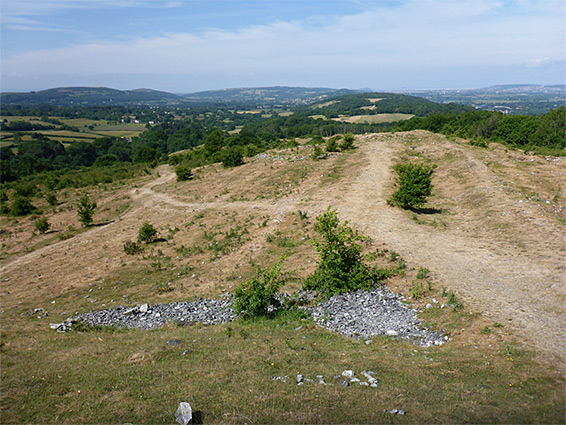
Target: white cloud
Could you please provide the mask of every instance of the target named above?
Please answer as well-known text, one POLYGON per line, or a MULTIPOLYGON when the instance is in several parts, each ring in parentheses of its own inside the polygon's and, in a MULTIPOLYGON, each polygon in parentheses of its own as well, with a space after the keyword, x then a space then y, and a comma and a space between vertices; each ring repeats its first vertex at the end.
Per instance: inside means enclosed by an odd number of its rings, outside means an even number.
MULTIPOLYGON (((174 75, 205 79, 213 76, 240 79, 261 75, 279 76, 284 79, 340 80, 353 87, 371 84, 370 79, 386 75, 411 75, 455 68, 486 69, 530 63, 543 66, 554 61, 564 61, 564 7, 561 2, 546 1, 542 12, 537 3, 515 4, 511 9, 506 3, 483 0, 471 2, 410 0, 393 7, 391 3, 370 3, 359 13, 328 19, 324 22, 308 19, 251 26, 236 31, 210 30, 199 33, 182 32, 166 33, 123 41, 100 40, 53 49, 47 49, 14 54, 3 58, 3 74, 14 76, 58 75, 135 74, 174 75)), ((73 6, 69 2, 31 2, 44 7, 82 7, 95 2, 85 1, 73 6)), ((153 8, 157 2, 121 1, 112 3, 114 7, 138 4, 153 8)))

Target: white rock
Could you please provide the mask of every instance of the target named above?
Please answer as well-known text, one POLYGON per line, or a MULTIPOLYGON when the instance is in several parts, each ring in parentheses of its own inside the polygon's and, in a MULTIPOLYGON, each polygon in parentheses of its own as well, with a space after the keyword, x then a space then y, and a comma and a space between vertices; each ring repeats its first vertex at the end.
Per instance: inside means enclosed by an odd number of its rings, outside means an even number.
POLYGON ((145 313, 147 312, 149 308, 148 304, 144 304, 139 307, 140 314, 141 313, 145 313))
POLYGON ((187 425, 192 422, 192 408, 190 404, 186 402, 181 402, 176 412, 175 417, 176 421, 181 425, 187 425))
POLYGON ((354 372, 353 370, 345 370, 342 372, 342 376, 346 378, 351 379, 353 378, 355 373, 354 372))
POLYGON ((389 330, 385 333, 389 336, 397 336, 398 334, 398 332, 393 330, 389 330))

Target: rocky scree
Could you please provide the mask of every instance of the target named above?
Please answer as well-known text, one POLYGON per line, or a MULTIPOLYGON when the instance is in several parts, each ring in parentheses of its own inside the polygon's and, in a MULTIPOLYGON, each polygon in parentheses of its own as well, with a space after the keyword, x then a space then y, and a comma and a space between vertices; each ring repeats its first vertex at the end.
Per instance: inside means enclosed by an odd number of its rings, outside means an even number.
MULTIPOLYGON (((384 288, 375 288, 369 291, 360 290, 342 294, 337 294, 314 305, 315 301, 320 298, 319 293, 308 291, 299 291, 292 294, 279 294, 278 299, 281 305, 293 304, 298 308, 309 313, 314 321, 320 326, 348 337, 359 338, 368 338, 382 335, 411 340, 418 345, 425 346, 440 345, 447 341, 448 337, 444 337, 433 331, 423 328, 417 316, 417 310, 404 304, 402 295, 396 294, 384 288)), ((169 322, 184 324, 198 323, 215 324, 231 322, 237 317, 233 307, 234 299, 232 294, 226 293, 217 299, 199 299, 195 301, 152 305, 144 304, 133 307, 122 306, 104 310, 88 312, 68 319, 60 324, 51 324, 52 328, 62 332, 72 328, 73 324, 79 322, 95 326, 113 326, 125 328, 155 329, 163 326, 169 322)))

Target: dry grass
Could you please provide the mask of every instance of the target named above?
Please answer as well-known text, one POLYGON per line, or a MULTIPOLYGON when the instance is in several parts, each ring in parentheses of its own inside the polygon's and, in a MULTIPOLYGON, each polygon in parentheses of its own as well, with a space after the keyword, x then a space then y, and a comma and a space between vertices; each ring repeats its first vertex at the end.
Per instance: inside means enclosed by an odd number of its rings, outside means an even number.
MULTIPOLYGON (((265 158, 247 159, 245 165, 228 171, 216 165, 195 170, 195 180, 179 183, 166 165, 157 173, 113 189, 89 188, 90 195, 100 204, 94 221, 108 222, 61 241, 54 238, 72 224, 79 228, 74 205, 80 193, 68 190, 57 195, 63 203, 54 211, 35 199, 54 227, 52 235, 31 236, 33 221, 1 217, 3 250, 2 269, 0 355, 2 371, 1 423, 171 423, 179 401, 189 401, 207 423, 432 423, 564 423, 564 381, 559 357, 560 337, 554 325, 564 310, 560 287, 546 288, 551 280, 541 274, 545 287, 524 270, 546 270, 551 279, 561 275, 560 210, 565 198, 556 177, 565 170, 560 160, 523 156, 496 146, 484 150, 424 132, 360 136, 357 150, 320 161, 311 160, 308 146, 271 153, 265 158), (339 209, 340 216, 372 238, 365 251, 397 250, 408 263, 404 273, 391 279, 386 285, 408 297, 420 266, 430 268, 432 288, 426 286, 415 305, 422 309, 421 318, 432 328, 446 331, 453 339, 444 346, 425 349, 386 338, 374 338, 370 345, 324 331, 297 315, 224 325, 182 327, 172 324, 158 331, 118 331, 106 329, 58 334, 47 326, 79 312, 126 304, 165 302, 220 295, 252 276, 257 266, 268 267, 284 254, 288 257, 283 273, 288 291, 296 289, 317 264, 312 244, 314 218, 330 204, 339 209), (438 163, 435 179, 436 192, 429 205, 443 211, 433 214, 403 212, 384 205, 394 185, 389 166, 401 158, 438 163), (142 255, 125 255, 122 243, 133 239, 145 219, 155 224, 162 241, 147 246, 142 255), (376 371, 379 388, 336 386, 332 377, 345 369, 376 371), (460 312, 440 308, 443 287, 455 290, 467 308, 460 312), (329 386, 295 385, 296 373, 312 378, 321 373, 329 386), (383 415, 382 410, 405 409, 406 416, 383 415), (521 317, 530 315, 534 327, 518 325, 521 317), (532 190, 543 200, 555 195, 547 204, 528 196, 532 190), (290 375, 287 385, 270 377, 290 375), (181 346, 167 346, 168 339, 181 339, 181 346), (172 291, 159 290, 169 281, 172 291), (434 309, 422 308, 432 302, 434 309)), ((388 253, 375 259, 382 265, 393 265, 388 253)))
POLYGON ((333 118, 333 120, 341 122, 355 123, 360 124, 365 123, 370 124, 381 123, 394 122, 411 119, 414 115, 408 114, 392 114, 386 113, 388 114, 361 115, 351 116, 341 116, 337 118, 333 118))

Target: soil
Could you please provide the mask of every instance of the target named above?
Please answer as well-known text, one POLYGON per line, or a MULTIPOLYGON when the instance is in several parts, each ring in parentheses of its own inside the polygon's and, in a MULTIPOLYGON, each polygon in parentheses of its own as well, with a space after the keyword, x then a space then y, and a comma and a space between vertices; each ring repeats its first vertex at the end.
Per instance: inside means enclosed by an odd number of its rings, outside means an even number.
MULTIPOLYGON (((179 220, 187 214, 212 208, 230 211, 254 211, 279 220, 298 210, 307 211, 310 217, 320 214, 330 205, 339 211, 339 215, 372 239, 377 246, 396 251, 411 264, 428 268, 437 284, 454 290, 470 311, 477 312, 509 327, 527 345, 557 357, 564 364, 566 349, 564 304, 566 300, 565 191, 566 161, 562 158, 528 155, 496 145, 484 149, 422 131, 408 133, 364 135, 357 137, 357 151, 314 163, 309 158, 302 162, 312 171, 302 179, 289 180, 289 190, 276 197, 248 199, 249 194, 260 194, 259 184, 278 178, 291 166, 289 162, 255 158, 242 167, 224 171, 217 166, 207 168, 197 180, 177 184, 172 167, 160 166, 159 177, 138 188, 128 188, 114 196, 130 196, 130 209, 118 219, 93 228, 72 238, 47 245, 30 252, 4 258, 0 272, 2 276, 1 301, 3 310, 32 299, 45 299, 75 288, 84 287, 119 270, 126 259, 123 250, 123 240, 135 239, 141 222, 147 220, 162 226, 179 220), (388 206, 386 201, 394 189, 393 163, 402 158, 433 162, 438 165, 434 175, 435 193, 429 200, 430 209, 412 212, 388 206), (333 172, 340 176, 329 183, 324 179, 333 172), (220 187, 231 187, 228 195, 220 196, 220 187)), ((280 188, 288 183, 282 178, 280 188)))

